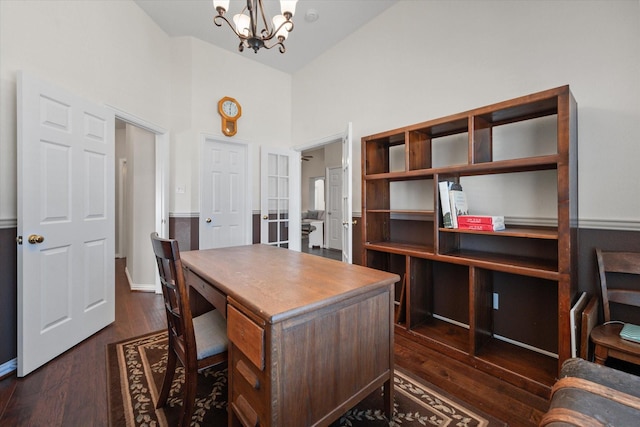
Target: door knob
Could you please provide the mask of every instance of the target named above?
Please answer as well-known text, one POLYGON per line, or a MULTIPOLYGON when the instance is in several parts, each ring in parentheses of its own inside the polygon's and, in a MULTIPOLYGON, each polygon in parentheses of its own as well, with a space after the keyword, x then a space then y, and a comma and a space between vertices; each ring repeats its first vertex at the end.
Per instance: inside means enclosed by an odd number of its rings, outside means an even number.
POLYGON ((266 216, 265 214, 263 217, 264 220, 267 220, 268 218, 267 214, 266 216))
POLYGON ((36 244, 41 243, 44 241, 44 237, 40 235, 33 234, 28 237, 28 242, 31 244, 36 244))
POLYGON ((212 222, 211 218, 206 218, 205 222, 207 223, 211 223, 212 222))

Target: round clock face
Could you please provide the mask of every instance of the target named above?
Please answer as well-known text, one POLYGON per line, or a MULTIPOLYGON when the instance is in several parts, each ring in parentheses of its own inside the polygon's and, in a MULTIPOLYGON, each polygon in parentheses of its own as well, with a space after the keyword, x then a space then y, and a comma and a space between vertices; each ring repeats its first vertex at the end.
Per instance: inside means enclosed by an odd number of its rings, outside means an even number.
POLYGON ((224 102, 223 101, 222 108, 223 112, 230 117, 235 117, 238 113, 238 107, 236 103, 232 101, 228 100, 224 102))

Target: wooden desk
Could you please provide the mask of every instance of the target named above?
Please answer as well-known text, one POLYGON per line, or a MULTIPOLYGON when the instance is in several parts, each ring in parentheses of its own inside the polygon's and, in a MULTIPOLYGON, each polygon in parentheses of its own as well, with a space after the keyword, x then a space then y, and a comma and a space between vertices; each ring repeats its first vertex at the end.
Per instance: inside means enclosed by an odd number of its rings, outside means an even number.
POLYGON ((393 284, 400 279, 394 274, 265 245, 181 252, 187 283, 199 291, 217 307, 226 308, 220 301, 220 295, 226 295, 227 328, 229 339, 229 426, 278 426, 287 427, 326 426, 374 391, 384 387, 384 410, 389 417, 393 407, 393 284))

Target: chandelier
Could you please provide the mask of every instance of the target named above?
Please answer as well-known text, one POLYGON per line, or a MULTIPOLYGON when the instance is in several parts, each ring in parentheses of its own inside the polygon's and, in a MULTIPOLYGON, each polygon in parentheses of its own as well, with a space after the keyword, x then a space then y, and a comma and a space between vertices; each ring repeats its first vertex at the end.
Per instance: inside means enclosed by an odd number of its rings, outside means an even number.
POLYGON ((284 42, 289 32, 293 31, 293 23, 291 19, 295 12, 297 0, 280 0, 281 15, 275 15, 272 19, 271 26, 267 21, 263 7, 263 0, 246 0, 246 7, 238 14, 233 16, 234 27, 225 16, 230 0, 213 0, 213 4, 218 14, 213 20, 215 25, 221 27, 224 20, 240 39, 239 49, 240 53, 247 47, 253 49, 255 53, 261 48, 270 49, 278 45, 281 53, 285 52, 284 42))

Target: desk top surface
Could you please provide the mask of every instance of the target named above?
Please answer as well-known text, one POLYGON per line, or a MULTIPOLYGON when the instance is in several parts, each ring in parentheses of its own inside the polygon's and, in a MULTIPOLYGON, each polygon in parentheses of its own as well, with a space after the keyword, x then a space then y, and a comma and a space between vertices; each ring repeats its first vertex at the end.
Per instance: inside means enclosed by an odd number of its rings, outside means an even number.
POLYGON ((395 274, 272 246, 260 244, 227 248, 187 251, 181 253, 182 263, 228 296, 244 305, 269 323, 274 323, 296 315, 302 314, 375 289, 388 287, 399 280, 399 276, 395 274))

